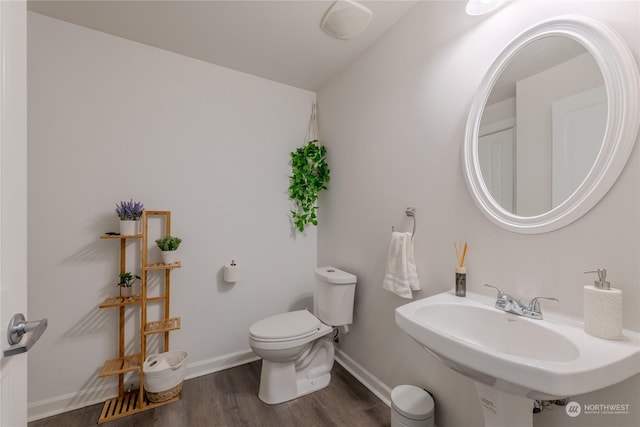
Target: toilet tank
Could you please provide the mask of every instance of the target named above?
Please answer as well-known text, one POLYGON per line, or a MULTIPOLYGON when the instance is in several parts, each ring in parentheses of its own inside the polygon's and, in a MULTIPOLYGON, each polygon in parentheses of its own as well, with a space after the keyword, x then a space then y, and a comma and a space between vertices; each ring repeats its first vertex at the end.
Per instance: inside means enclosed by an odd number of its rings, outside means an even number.
POLYGON ((324 323, 330 326, 339 326, 351 324, 353 319, 354 293, 355 295, 356 276, 347 272, 328 266, 315 269, 316 283, 315 295, 316 299, 316 316, 324 323))

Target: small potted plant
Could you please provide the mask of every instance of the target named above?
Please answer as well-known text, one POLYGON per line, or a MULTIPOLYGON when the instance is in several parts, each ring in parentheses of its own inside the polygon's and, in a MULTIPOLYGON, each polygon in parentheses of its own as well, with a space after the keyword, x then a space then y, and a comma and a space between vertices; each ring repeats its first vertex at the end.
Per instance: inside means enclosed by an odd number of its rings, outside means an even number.
POLYGON ((130 297, 134 295, 133 288, 134 281, 141 278, 140 277, 129 272, 123 272, 119 274, 119 281, 116 286, 120 286, 120 297, 130 297))
POLYGON ((171 264, 177 262, 177 250, 182 240, 178 237, 168 235, 155 241, 157 245, 161 251, 162 261, 165 264, 171 264))
POLYGON ((116 205, 116 213, 120 219, 120 235, 129 236, 138 234, 139 226, 139 221, 144 209, 143 203, 131 200, 129 201, 122 201, 116 205))

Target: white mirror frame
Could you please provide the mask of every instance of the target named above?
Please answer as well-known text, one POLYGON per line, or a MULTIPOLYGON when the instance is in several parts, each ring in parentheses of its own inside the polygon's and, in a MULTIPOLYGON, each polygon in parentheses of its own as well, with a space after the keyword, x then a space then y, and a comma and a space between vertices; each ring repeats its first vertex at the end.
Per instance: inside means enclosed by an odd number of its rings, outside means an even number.
POLYGON ((637 66, 632 54, 623 39, 611 28, 593 19, 580 16, 560 16, 537 24, 516 37, 499 55, 488 70, 475 96, 468 118, 463 153, 463 169, 471 196, 481 211, 493 222, 504 229, 523 234, 545 233, 565 226, 578 219, 599 202, 614 184, 625 165, 634 146, 640 124, 640 79, 637 66), (480 122, 485 105, 496 82, 505 69, 523 49, 537 40, 551 36, 568 37, 583 45, 593 56, 602 73, 608 97, 608 120, 601 149, 592 168, 582 183, 568 199, 558 206, 543 214, 527 217, 518 216, 504 209, 493 199, 482 178, 478 153, 478 142, 480 122))

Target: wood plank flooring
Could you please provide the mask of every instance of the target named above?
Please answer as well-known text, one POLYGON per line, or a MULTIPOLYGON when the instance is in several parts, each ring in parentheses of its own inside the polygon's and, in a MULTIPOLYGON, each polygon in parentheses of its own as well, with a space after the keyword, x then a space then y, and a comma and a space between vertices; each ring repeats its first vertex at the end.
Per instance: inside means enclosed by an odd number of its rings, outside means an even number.
MULTIPOLYGON (((325 427, 333 426, 364 427, 390 427, 390 409, 337 363, 334 364, 331 383, 327 388, 292 401, 277 405, 266 405, 257 398, 261 362, 257 361, 242 366, 185 381, 180 401, 101 425, 108 427, 229 427, 300 427, 304 426, 325 427)), ((102 410, 102 403, 29 423, 27 427, 80 427, 95 426, 102 410)))

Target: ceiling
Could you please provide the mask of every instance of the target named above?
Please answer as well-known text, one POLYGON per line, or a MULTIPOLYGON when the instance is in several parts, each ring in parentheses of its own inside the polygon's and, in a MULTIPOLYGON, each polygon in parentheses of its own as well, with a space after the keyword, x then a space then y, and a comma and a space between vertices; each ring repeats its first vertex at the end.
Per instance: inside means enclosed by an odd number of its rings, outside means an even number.
POLYGON ((325 12, 332 4, 333 0, 259 1, 232 0, 226 1, 194 1, 184 0, 162 1, 145 0, 141 1, 103 0, 60 1, 52 0, 36 1, 28 0, 28 7, 31 11, 117 36, 300 88, 316 91, 332 76, 356 58, 415 4, 415 0, 362 1, 358 2, 373 11, 373 19, 365 31, 353 40, 341 40, 330 37, 320 29, 320 22, 325 12))

